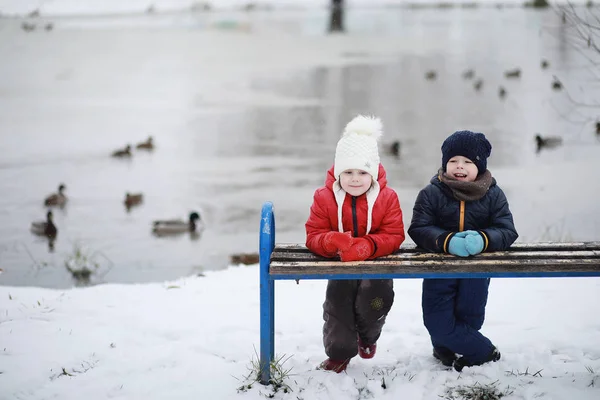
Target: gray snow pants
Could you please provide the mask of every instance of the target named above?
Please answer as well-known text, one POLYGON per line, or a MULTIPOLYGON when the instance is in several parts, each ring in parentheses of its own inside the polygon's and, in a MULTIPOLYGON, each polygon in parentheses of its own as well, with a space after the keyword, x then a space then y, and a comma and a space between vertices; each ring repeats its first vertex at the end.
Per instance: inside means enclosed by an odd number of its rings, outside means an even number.
POLYGON ((393 280, 329 280, 326 292, 326 299, 323 305, 324 313, 323 340, 326 354, 332 360, 344 360, 349 359, 357 355, 358 349, 357 341, 359 337, 364 344, 374 344, 378 340, 387 315, 391 308, 394 300, 393 280))

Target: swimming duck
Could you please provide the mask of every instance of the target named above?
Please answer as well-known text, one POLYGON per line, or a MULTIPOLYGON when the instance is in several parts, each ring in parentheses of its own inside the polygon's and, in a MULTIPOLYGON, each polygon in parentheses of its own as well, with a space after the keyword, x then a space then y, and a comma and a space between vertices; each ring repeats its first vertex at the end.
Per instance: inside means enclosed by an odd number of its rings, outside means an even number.
POLYGON ((30 32, 35 30, 36 26, 35 24, 26 22, 23 22, 21 26, 22 29, 26 32, 30 32))
POLYGON ((562 88, 562 84, 555 76, 554 79, 552 83, 552 88, 555 90, 561 90, 562 88))
POLYGON ((600 121, 597 121, 595 124, 595 128, 597 136, 598 135, 600 135, 600 121))
POLYGON ((136 146, 137 149, 141 149, 152 150, 154 149, 153 139, 152 136, 149 136, 147 140, 143 142, 138 143, 136 146))
POLYGON ((475 90, 478 91, 480 91, 483 85, 483 80, 481 79, 479 79, 475 81, 473 85, 475 90))
POLYGON ((464 79, 470 79, 474 78, 475 74, 475 71, 473 69, 469 69, 465 71, 464 71, 462 75, 464 79))
POLYGON ((435 80, 437 77, 437 72, 433 70, 431 70, 426 72, 425 77, 428 80, 435 80))
POLYGON ((498 92, 499 97, 502 99, 504 99, 506 97, 507 93, 505 88, 501 86, 500 85, 498 92))
POLYGON ((544 69, 548 68, 549 64, 548 60, 542 59, 540 64, 542 69, 544 69))
POLYGON ((57 233, 57 229, 53 222, 53 216, 52 211, 47 211, 46 221, 40 221, 32 222, 31 227, 31 232, 37 235, 44 236, 52 239, 56 237, 57 233))
POLYGON ((540 134, 536 134, 535 139, 537 148, 537 152, 540 152, 542 148, 553 148, 558 146, 562 144, 562 138, 558 137, 549 137, 543 138, 540 134))
POLYGON ((66 188, 66 186, 65 185, 61 183, 58 188, 58 192, 52 194, 45 198, 44 203, 45 206, 62 206, 66 203, 67 199, 67 198, 64 193, 63 193, 66 188))
POLYGON ((123 149, 114 151, 112 154, 112 157, 130 157, 131 155, 131 147, 129 144, 123 149))
POLYGON ((397 140, 391 143, 390 150, 391 154, 397 157, 400 155, 401 144, 400 141, 397 140))
POLYGON ((518 68, 515 69, 506 71, 505 73, 505 77, 508 78, 520 78, 521 74, 521 70, 518 68))
POLYGON ((131 194, 127 192, 126 195, 124 202, 125 206, 128 208, 141 204, 143 200, 143 196, 142 193, 131 194))
POLYGON ((390 143, 382 145, 383 151, 387 154, 389 154, 395 157, 399 157, 401 149, 401 143, 398 139, 390 143))
POLYGON ((192 212, 189 214, 189 218, 188 222, 181 220, 157 220, 153 222, 153 233, 160 235, 164 235, 191 232, 193 233, 197 231, 199 224, 195 222, 200 220, 200 215, 196 212, 192 212))

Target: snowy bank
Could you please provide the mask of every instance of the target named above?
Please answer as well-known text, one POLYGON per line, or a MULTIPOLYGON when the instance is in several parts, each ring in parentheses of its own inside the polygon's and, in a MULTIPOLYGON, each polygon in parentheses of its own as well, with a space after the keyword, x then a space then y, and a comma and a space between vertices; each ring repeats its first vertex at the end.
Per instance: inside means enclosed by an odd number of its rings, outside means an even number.
MULTIPOLYGON (((242 394, 236 390, 251 381, 244 378, 259 346, 259 322, 258 269, 257 265, 248 267, 231 267, 227 270, 162 284, 126 285, 105 285, 81 289, 53 290, 34 288, 0 287, 1 310, 0 315, 0 399, 139 399, 262 399, 274 389, 256 384, 242 394)), ((321 342, 322 306, 326 281, 276 282, 276 354, 289 357, 284 366, 292 370, 284 381, 292 391, 288 393, 278 392, 276 398, 303 399, 393 398, 438 400, 449 396, 453 389, 475 384, 492 385, 500 392, 509 394, 503 399, 531 399, 535 398, 591 400, 600 398, 600 279, 581 278, 553 279, 496 279, 492 281, 484 331, 502 351, 502 359, 497 363, 465 370, 461 374, 444 368, 432 358, 428 335, 422 324, 420 308, 420 280, 395 280, 396 300, 378 344, 378 353, 373 360, 353 359, 346 373, 338 374, 316 370, 316 365, 325 358, 321 342)))

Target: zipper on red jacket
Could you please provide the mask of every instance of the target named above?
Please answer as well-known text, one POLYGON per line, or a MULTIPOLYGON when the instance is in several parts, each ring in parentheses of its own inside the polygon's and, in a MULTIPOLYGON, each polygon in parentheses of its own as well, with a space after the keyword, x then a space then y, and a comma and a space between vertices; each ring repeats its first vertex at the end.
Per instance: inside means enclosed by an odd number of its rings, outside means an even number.
POLYGON ((356 197, 352 196, 352 210, 353 230, 353 235, 354 237, 358 237, 358 224, 356 210, 356 197))

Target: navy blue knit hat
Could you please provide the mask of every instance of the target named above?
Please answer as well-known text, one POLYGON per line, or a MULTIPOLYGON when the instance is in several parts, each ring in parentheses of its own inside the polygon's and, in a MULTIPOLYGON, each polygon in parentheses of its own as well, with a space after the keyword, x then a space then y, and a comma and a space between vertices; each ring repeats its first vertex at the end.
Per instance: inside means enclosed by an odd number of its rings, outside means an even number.
POLYGON ((491 153, 492 146, 483 133, 477 133, 469 131, 457 131, 448 137, 443 143, 441 148, 442 152, 442 168, 446 172, 446 165, 451 158, 455 156, 461 156, 469 158, 478 167, 478 174, 484 173, 487 168, 487 159, 491 153))

